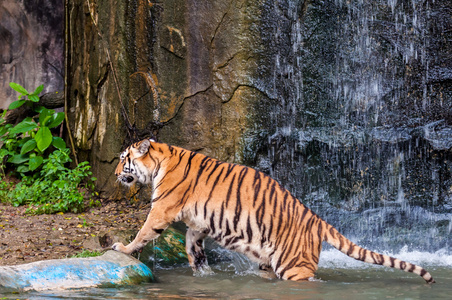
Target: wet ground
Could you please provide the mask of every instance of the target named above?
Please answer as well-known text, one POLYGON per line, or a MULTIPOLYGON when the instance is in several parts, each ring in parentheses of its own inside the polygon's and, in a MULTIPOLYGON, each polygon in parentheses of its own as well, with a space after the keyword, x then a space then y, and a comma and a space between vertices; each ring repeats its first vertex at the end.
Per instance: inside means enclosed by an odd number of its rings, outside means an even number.
MULTIPOLYGON (((102 250, 98 237, 109 236, 108 233, 116 231, 137 232, 144 222, 149 208, 131 204, 126 201, 119 202, 103 201, 102 206, 93 208, 79 214, 70 213, 49 215, 30 215, 26 213, 27 207, 13 207, 0 202, 0 265, 13 265, 48 259, 56 259, 70 257, 85 250, 102 250)), ((103 240, 103 246, 112 241, 107 238, 103 240)))

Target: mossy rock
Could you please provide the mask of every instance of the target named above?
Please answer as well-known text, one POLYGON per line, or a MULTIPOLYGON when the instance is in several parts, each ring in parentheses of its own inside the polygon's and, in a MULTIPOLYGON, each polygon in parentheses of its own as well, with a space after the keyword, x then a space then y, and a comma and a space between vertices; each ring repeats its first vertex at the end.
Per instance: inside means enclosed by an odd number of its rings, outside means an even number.
POLYGON ((169 266, 179 264, 187 263, 188 260, 185 248, 185 234, 179 229, 174 226, 171 226, 162 233, 158 239, 154 241, 149 243, 143 250, 140 256, 140 260, 145 263, 149 265, 154 263, 160 266, 169 266))

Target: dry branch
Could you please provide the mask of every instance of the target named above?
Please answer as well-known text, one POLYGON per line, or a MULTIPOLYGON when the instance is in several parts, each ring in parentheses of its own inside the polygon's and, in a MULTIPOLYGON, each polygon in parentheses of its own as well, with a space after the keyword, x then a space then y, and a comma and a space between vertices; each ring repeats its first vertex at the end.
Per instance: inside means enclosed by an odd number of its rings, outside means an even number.
MULTIPOLYGON (((50 109, 60 108, 64 106, 64 92, 51 92, 47 93, 40 97, 40 101, 33 105, 39 106, 43 106, 50 109)), ((11 110, 6 113, 5 119, 5 123, 16 124, 20 122, 25 118, 29 116, 33 116, 35 114, 33 110, 29 107, 23 104, 21 107, 11 110)))

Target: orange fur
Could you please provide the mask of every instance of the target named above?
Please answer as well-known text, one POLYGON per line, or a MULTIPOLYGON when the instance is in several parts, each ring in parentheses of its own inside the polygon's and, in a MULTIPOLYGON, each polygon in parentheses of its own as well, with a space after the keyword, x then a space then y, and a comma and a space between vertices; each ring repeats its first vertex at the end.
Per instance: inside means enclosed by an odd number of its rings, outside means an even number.
POLYGON ((142 248, 150 241, 156 238, 174 221, 184 221, 188 227, 186 249, 191 267, 195 270, 209 269, 203 247, 203 239, 208 235, 224 247, 246 254, 251 260, 258 262, 262 270, 272 270, 278 278, 290 280, 306 280, 313 276, 317 269, 322 241, 325 241, 349 256, 365 262, 387 266, 418 274, 429 283, 434 283, 432 276, 421 267, 364 249, 354 244, 305 206, 277 182, 265 174, 248 167, 222 162, 201 154, 149 140, 143 140, 131 146, 122 153, 115 172, 120 182, 129 185, 139 182, 153 185, 152 208, 144 225, 134 240, 127 247, 120 243, 113 244, 113 249, 129 254, 142 248))

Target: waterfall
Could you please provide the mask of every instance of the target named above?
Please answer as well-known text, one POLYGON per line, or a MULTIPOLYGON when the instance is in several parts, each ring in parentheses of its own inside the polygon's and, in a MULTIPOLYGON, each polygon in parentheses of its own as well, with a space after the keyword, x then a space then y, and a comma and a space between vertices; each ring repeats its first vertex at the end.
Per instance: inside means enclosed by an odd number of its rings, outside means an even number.
POLYGON ((244 158, 278 180, 304 203, 345 235, 361 245, 380 251, 400 251, 404 246, 414 250, 433 251, 448 249, 452 241, 452 159, 452 131, 450 114, 452 89, 448 76, 452 74, 450 66, 439 62, 438 57, 448 50, 438 42, 445 31, 439 27, 446 1, 357 0, 353 1, 331 0, 327 1, 279 1, 275 9, 288 9, 284 14, 289 20, 273 30, 266 38, 276 39, 273 71, 275 75, 271 90, 276 94, 268 127, 255 134, 254 139, 248 140, 249 153, 257 153, 244 158), (291 47, 287 48, 278 38, 284 28, 290 32, 291 47))

